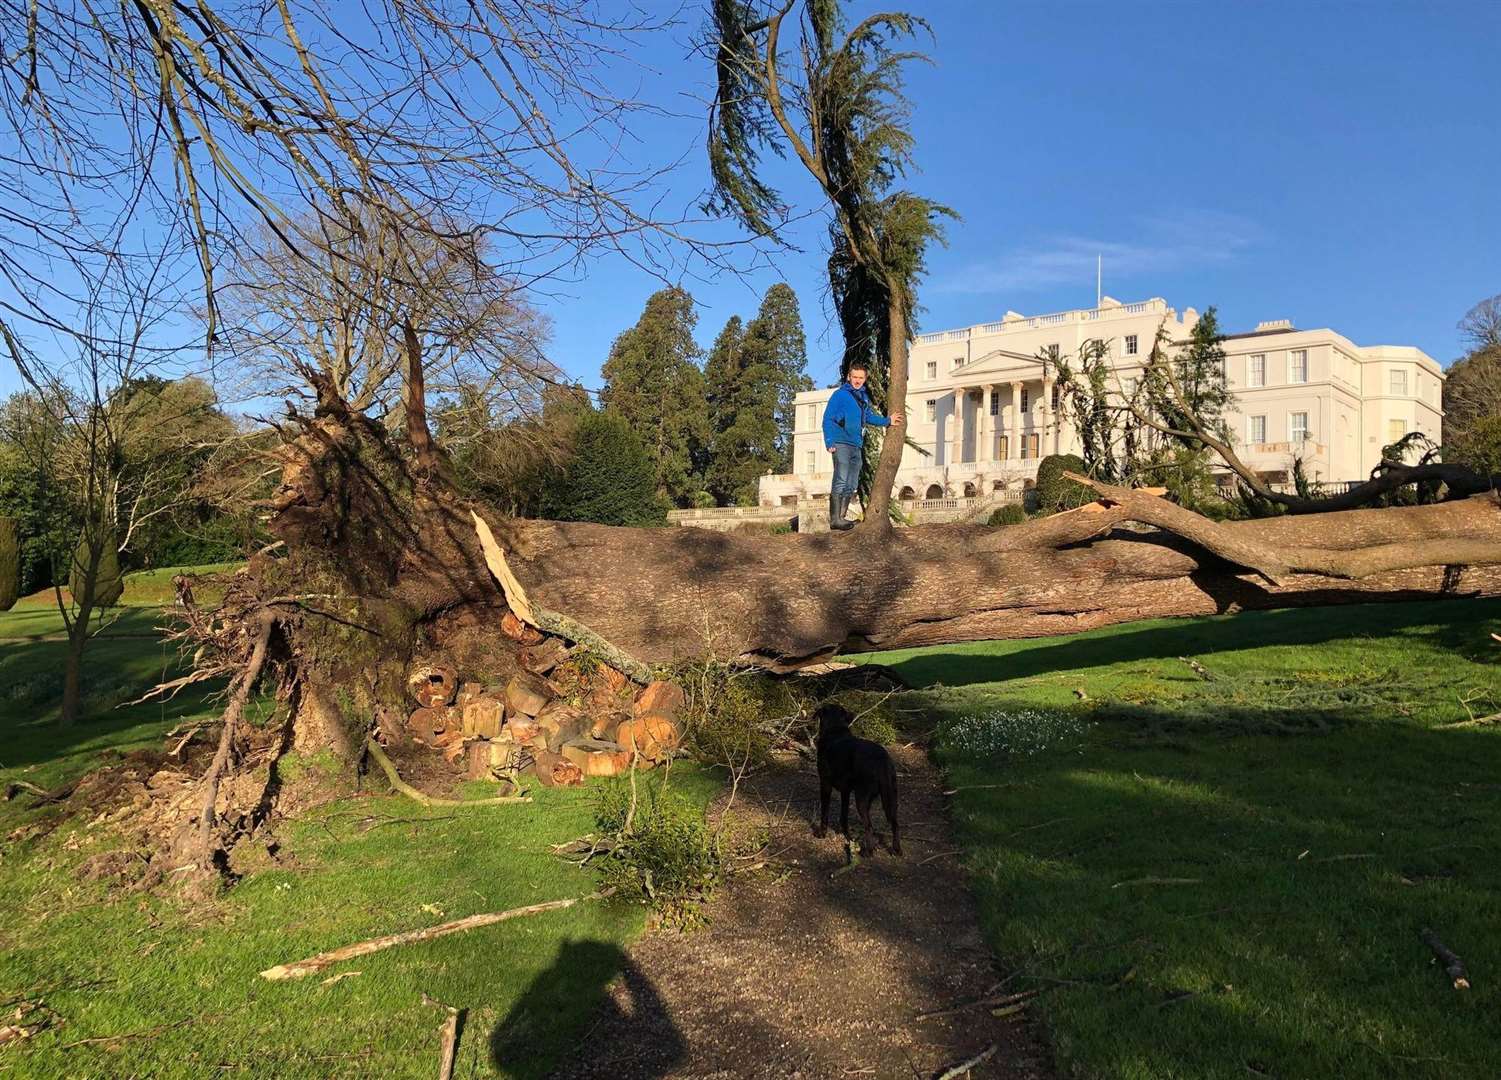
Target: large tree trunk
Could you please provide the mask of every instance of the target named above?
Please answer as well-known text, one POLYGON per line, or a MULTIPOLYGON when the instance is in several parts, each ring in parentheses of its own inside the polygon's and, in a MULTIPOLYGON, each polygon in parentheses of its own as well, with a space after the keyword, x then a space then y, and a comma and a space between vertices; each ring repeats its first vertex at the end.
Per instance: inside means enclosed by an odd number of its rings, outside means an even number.
POLYGON ((1067 633, 1144 618, 1212 614, 1243 609, 1501 593, 1501 510, 1491 495, 1440 505, 1215 524, 1150 496, 1133 494, 1105 509, 1100 504, 1015 527, 937 526, 895 531, 879 544, 831 534, 752 538, 693 529, 631 530, 588 525, 515 522, 498 532, 514 550, 512 566, 533 601, 568 613, 648 663, 711 653, 784 667, 841 650, 863 650, 1067 633), (1144 529, 1132 523, 1155 518, 1156 528, 1144 529))

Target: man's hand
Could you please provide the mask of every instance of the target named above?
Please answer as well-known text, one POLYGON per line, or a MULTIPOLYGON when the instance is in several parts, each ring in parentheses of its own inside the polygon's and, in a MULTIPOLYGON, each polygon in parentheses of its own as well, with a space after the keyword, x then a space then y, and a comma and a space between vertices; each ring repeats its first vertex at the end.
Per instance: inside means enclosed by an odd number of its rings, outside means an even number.
POLYGON ((904 411, 895 411, 889 418, 891 423, 896 424, 902 424, 905 420, 905 415, 904 411))
POLYGON ((825 449, 831 454, 835 454, 835 449, 833 446, 829 446, 825 449))

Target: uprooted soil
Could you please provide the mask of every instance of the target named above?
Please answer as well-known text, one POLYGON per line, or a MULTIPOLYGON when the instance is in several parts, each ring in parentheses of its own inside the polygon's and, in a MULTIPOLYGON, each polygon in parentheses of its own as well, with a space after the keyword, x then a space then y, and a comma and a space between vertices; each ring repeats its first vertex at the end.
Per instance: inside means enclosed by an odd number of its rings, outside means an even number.
MULTIPOLYGON (((608 1000, 573 1058, 553 1075, 561 1079, 733 1078, 932 1077, 996 1044, 996 1054, 968 1074, 973 1077, 1035 1078, 1052 1076, 1051 1058, 1037 1022, 1027 1010, 999 1019, 983 1006, 920 1022, 919 1015, 985 997, 1006 977, 982 939, 974 905, 956 857, 938 774, 919 748, 894 750, 900 773, 904 859, 883 850, 848 870, 842 837, 813 838, 819 789, 812 761, 787 758, 742 782, 731 811, 734 830, 770 837, 763 869, 735 874, 709 904, 709 926, 690 933, 651 932, 630 949, 626 972, 610 986, 608 1000)), ((1023 988, 1012 980, 1002 992, 1023 988)))

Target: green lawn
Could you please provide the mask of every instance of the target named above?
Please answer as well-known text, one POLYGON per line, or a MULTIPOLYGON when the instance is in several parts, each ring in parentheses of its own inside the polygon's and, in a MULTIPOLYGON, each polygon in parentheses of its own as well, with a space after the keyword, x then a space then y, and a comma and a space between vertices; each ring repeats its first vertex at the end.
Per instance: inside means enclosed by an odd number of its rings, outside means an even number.
MULTIPOLYGON (((24 1044, 0 1047, 0 1074, 33 1077, 408 1077, 428 1079, 435 1074, 441 1014, 420 1002, 422 994, 468 1010, 456 1076, 543 1076, 561 1049, 575 1042, 624 959, 623 948, 644 926, 641 908, 592 903, 364 958, 299 982, 268 984, 258 970, 377 935, 589 892, 594 878, 549 853, 549 845, 575 838, 594 826, 591 789, 537 790, 533 805, 429 810, 403 798, 379 794, 345 798, 303 816, 280 837, 280 850, 211 909, 188 911, 157 898, 112 894, 77 874, 82 861, 112 846, 107 832, 78 817, 43 838, 19 838, 16 832, 46 816, 25 798, 0 805, 0 1003, 42 999, 59 1022, 24 1044), (359 974, 326 986, 322 978, 353 971, 359 974)), ((155 610, 125 610, 117 624, 137 636, 106 635, 90 645, 87 716, 69 732, 54 726, 63 644, 38 639, 37 611, 23 608, 0 616, 0 711, 0 784, 17 777, 45 787, 136 746, 157 746, 174 723, 215 711, 204 695, 116 710, 112 706, 174 671, 173 653, 146 633, 160 618, 155 610)), ((719 782, 708 773, 680 765, 672 769, 672 789, 699 806, 707 803, 719 782)))
POLYGON ((1006 989, 1043 988, 1033 1007, 1047 1022, 1063 1072, 1096 1078, 1490 1076, 1501 1045, 1501 726, 1443 728, 1466 717, 1461 696, 1478 716, 1501 710, 1501 649, 1488 635, 1501 625, 1501 601, 1459 601, 1276 612, 1136 624, 1073 637, 910 650, 872 656, 917 686, 939 722, 938 751, 954 787, 954 817, 990 943, 1015 974, 1006 989), (1468 964, 1474 989, 1454 992, 1417 934, 1429 926, 1468 964), (1207 682, 1179 657, 1196 660, 1213 678, 1207 682))

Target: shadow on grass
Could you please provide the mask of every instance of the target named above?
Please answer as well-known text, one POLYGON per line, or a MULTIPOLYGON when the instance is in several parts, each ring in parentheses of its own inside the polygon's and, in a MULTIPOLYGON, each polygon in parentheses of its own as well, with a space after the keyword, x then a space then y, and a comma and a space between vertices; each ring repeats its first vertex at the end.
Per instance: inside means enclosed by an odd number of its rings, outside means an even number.
POLYGON ((985 642, 942 649, 925 649, 913 654, 879 654, 871 658, 913 686, 960 686, 1001 681, 1104 665, 1241 650, 1251 646, 1310 646, 1372 634, 1418 634, 1435 647, 1468 651, 1484 645, 1489 630, 1501 619, 1501 598, 1386 604, 1352 605, 1322 609, 1317 619, 1298 609, 1240 613, 1226 616, 1130 624, 1058 639, 1001 643, 985 642))
MULTIPOLYGON (((1501 985, 1455 996, 1417 933, 1430 925, 1464 958, 1501 955, 1501 858, 1489 827, 1501 813, 1501 740, 1494 733, 1369 724, 1302 738, 1195 739, 1175 746, 1121 746, 1122 724, 1106 721, 1082 753, 1055 753, 1013 763, 954 762, 950 775, 956 785, 1015 784, 960 791, 954 812, 989 940, 998 953, 1018 962, 1017 988, 1039 988, 1068 1065, 1099 1076, 1450 1076, 1501 1058, 1501 985)), ((1133 722, 1172 729, 1178 719, 1165 710, 1133 722)))
POLYGON ((685 1058, 685 1044, 654 985, 621 948, 612 943, 588 940, 563 943, 554 962, 533 981, 490 1035, 491 1064, 508 1075, 531 1078, 547 1075, 549 1063, 569 1058, 568 1047, 546 1047, 556 1017, 572 1010, 579 1002, 599 999, 604 1004, 594 1011, 590 1030, 582 1035, 586 1042, 594 1031, 619 1031, 624 1017, 637 1038, 633 1040, 629 1075, 640 1080, 664 1076, 685 1058), (619 975, 630 1000, 628 1012, 622 1011, 607 987, 619 975))

